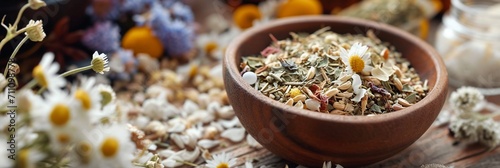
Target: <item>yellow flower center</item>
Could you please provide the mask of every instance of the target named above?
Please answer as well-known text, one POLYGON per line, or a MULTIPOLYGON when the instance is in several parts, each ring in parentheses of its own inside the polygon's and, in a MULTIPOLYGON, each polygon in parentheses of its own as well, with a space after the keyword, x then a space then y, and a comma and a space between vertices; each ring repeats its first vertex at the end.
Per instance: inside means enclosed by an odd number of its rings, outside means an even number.
POLYGON ((223 163, 218 164, 216 167, 217 168, 229 168, 229 165, 228 164, 223 162, 223 163))
POLYGON ((106 157, 111 157, 115 156, 118 152, 119 146, 120 145, 118 140, 117 139, 112 137, 107 137, 103 142, 100 149, 102 154, 106 157))
POLYGON ((28 168, 29 166, 29 151, 28 149, 24 149, 20 151, 19 152, 19 156, 18 158, 19 160, 18 164, 20 164, 15 166, 18 166, 20 168, 28 168))
POLYGON ((365 63, 363 59, 359 56, 358 55, 354 55, 349 57, 349 60, 348 60, 352 70, 356 73, 360 73, 364 69, 365 63))
POLYGON ((64 144, 68 143, 70 140, 70 136, 66 134, 62 133, 63 134, 59 134, 57 138, 58 141, 64 144))
POLYGON ((102 106, 104 106, 110 103, 113 99, 112 93, 111 93, 108 91, 101 91, 100 94, 102 98, 101 102, 102 106))
POLYGON ((50 114, 50 122, 55 125, 58 126, 62 126, 66 124, 69 121, 70 117, 70 109, 66 105, 60 104, 56 104, 53 108, 50 114))
POLYGON ((298 88, 295 88, 291 89, 289 93, 290 93, 290 97, 293 98, 297 96, 302 94, 300 90, 298 88))
POLYGON ((217 43, 213 42, 209 42, 205 45, 204 49, 207 54, 209 54, 214 51, 214 50, 218 48, 218 47, 217 43))
POLYGON ((239 7, 234 11, 233 18, 234 23, 235 23, 239 28, 244 29, 254 26, 253 25, 254 20, 257 20, 261 18, 261 14, 257 6, 252 4, 247 4, 239 7))
POLYGON ((89 94, 85 91, 81 89, 78 89, 75 93, 75 98, 79 100, 80 101, 82 106, 85 110, 89 110, 92 106, 92 104, 89 94))
POLYGON ((33 70, 32 75, 42 87, 46 87, 48 86, 47 81, 45 75, 43 71, 43 68, 39 65, 37 65, 33 70))

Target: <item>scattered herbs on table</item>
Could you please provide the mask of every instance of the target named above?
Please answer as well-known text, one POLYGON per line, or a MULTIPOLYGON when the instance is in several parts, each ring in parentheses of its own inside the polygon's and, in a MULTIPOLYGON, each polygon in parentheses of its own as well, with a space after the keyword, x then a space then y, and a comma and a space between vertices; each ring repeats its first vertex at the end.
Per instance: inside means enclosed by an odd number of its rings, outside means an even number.
POLYGON ((369 30, 366 35, 338 34, 330 31, 328 26, 310 34, 290 32, 291 38, 283 40, 273 40, 272 44, 263 50, 259 55, 243 57, 240 66, 243 79, 261 93, 273 99, 288 105, 325 113, 345 115, 373 115, 396 111, 410 106, 425 97, 428 90, 426 79, 423 83, 415 70, 407 59, 403 58, 401 53, 397 52, 394 46, 382 41, 376 37, 373 31, 369 30))

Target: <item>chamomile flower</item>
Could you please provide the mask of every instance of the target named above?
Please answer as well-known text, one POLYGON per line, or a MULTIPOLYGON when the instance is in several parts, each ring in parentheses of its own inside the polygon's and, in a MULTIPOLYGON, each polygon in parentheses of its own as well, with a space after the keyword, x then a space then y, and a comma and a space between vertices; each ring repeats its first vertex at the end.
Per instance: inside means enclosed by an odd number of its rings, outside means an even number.
POLYGON ((359 87, 362 85, 362 81, 359 75, 358 74, 354 74, 352 77, 353 81, 352 83, 352 87, 356 96, 354 98, 350 99, 355 102, 360 102, 363 97, 364 97, 367 90, 359 87))
POLYGON ((17 101, 18 111, 16 112, 23 114, 27 114, 31 111, 33 111, 36 109, 38 109, 38 107, 43 100, 40 96, 35 94, 32 90, 27 89, 25 90, 21 90, 16 97, 17 97, 17 101))
POLYGON ((26 31, 25 33, 31 41, 37 42, 42 41, 45 37, 46 35, 43 29, 43 25, 41 20, 33 21, 35 20, 30 20, 27 26, 26 27, 26 31))
POLYGON ((96 87, 100 95, 101 99, 101 105, 104 106, 105 106, 112 102, 116 99, 116 94, 112 88, 111 87, 111 86, 103 84, 100 84, 96 86, 96 87))
POLYGON ((230 158, 232 157, 228 154, 224 153, 220 154, 211 156, 214 158, 212 160, 208 160, 206 166, 210 168, 229 168, 235 166, 236 162, 236 158, 230 158))
POLYGON ((450 99, 451 104, 456 108, 457 108, 463 112, 469 112, 473 111, 476 106, 484 100, 484 96, 482 95, 478 89, 471 87, 461 87, 451 94, 450 99))
POLYGON ((223 52, 217 52, 220 50, 224 47, 221 41, 215 33, 207 33, 209 34, 205 34, 199 35, 196 42, 201 54, 203 55, 207 55, 216 58, 221 59, 222 57, 223 56, 218 54, 223 52))
POLYGON ((16 163, 16 167, 29 168, 33 168, 37 167, 36 164, 40 161, 45 158, 45 156, 42 152, 32 149, 21 149, 17 154, 16 163))
POLYGON ((84 130, 90 129, 90 120, 81 117, 76 106, 75 99, 63 92, 59 91, 60 92, 51 92, 45 95, 46 100, 41 102, 36 102, 44 105, 38 105, 36 109, 32 109, 30 113, 36 120, 33 120, 33 127, 37 131, 41 131, 46 132, 49 136, 51 147, 55 152, 59 152, 70 144, 75 142, 80 139, 84 130))
POLYGON ((371 61, 370 54, 371 53, 367 52, 368 48, 367 46, 364 46, 360 43, 355 43, 355 44, 351 46, 351 48, 347 52, 344 48, 340 47, 340 56, 342 60, 343 63, 347 66, 347 70, 350 72, 359 73, 363 72, 370 71, 373 67, 370 66, 371 61))
POLYGON ((126 125, 119 124, 115 124, 108 127, 101 128, 93 130, 92 133, 93 137, 89 137, 92 144, 92 153, 88 163, 80 166, 83 167, 98 167, 121 168, 132 168, 133 166, 132 161, 134 157, 135 146, 131 140, 130 141, 131 134, 128 130, 126 125))
POLYGON ((33 69, 32 74, 32 75, 39 85, 43 87, 48 88, 49 91, 56 91, 58 90, 65 85, 66 81, 61 77, 56 74, 58 72, 59 68, 59 64, 51 62, 54 60, 54 54, 49 52, 43 55, 43 57, 39 64, 33 69))
POLYGON ((102 74, 104 74, 104 72, 108 72, 110 69, 108 59, 106 55, 107 54, 102 53, 100 54, 96 51, 93 55, 93 57, 91 63, 92 69, 96 72, 102 74))
POLYGON ((85 115, 92 115, 90 113, 96 110, 99 110, 101 106, 101 102, 102 98, 99 91, 95 86, 96 79, 94 77, 91 77, 87 78, 82 78, 80 86, 73 89, 72 95, 75 99, 77 103, 78 108, 81 112, 88 113, 88 114, 85 115))

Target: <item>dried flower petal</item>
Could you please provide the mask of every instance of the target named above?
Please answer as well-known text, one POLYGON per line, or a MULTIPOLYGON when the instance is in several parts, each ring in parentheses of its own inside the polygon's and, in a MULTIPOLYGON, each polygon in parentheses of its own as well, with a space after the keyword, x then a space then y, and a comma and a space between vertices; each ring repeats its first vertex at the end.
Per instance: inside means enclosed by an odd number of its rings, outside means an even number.
POLYGON ((221 133, 221 137, 226 138, 232 141, 233 142, 239 142, 243 140, 245 136, 245 129, 243 128, 230 128, 221 133))

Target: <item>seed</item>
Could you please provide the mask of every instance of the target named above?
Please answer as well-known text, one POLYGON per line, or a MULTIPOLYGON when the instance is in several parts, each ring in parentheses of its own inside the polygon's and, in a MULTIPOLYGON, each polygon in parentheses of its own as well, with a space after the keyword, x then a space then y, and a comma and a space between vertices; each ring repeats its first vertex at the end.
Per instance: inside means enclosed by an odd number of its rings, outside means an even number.
POLYGON ((344 110, 346 106, 345 105, 344 103, 336 102, 334 102, 333 107, 338 110, 344 110))
POLYGON ((333 97, 335 95, 340 92, 337 88, 332 88, 334 89, 331 89, 325 92, 325 95, 329 98, 333 97))
POLYGON ((297 108, 303 109, 304 107, 304 103, 303 105, 302 101, 298 101, 294 106, 295 107, 299 107, 297 108))
POLYGON ((342 93, 337 93, 337 96, 342 97, 348 98, 352 97, 353 93, 347 92, 340 92, 342 93))
POLYGON ((331 111, 330 114, 334 114, 343 115, 349 114, 348 113, 341 110, 339 110, 335 109, 331 111))
POLYGON ((294 97, 293 96, 293 100, 294 102, 305 101, 305 99, 308 97, 306 95, 300 94, 302 95, 298 95, 294 97))
POLYGON ((397 101, 398 99, 398 104, 400 104, 404 107, 408 107, 412 105, 412 104, 408 102, 404 99, 402 98, 398 98, 397 101))
POLYGON ((396 87, 399 91, 402 91, 403 90, 403 86, 400 80, 398 79, 400 78, 394 78, 393 81, 396 87))
POLYGON ((342 84, 338 87, 337 88, 344 91, 350 88, 352 84, 350 83, 352 82, 348 81, 342 84))
POLYGON ((381 84, 380 80, 376 79, 378 78, 370 77, 369 79, 374 85, 378 86, 382 85, 381 84))
POLYGON ((345 106, 345 107, 344 111, 349 112, 349 113, 354 111, 354 107, 353 104, 349 103, 345 106))
POLYGON ((308 80, 312 79, 315 75, 316 70, 314 66, 312 66, 308 71, 306 75, 306 80, 308 80))
POLYGON ((403 105, 398 104, 394 104, 394 106, 393 104, 391 108, 396 111, 404 109, 406 107, 401 106, 403 105))

